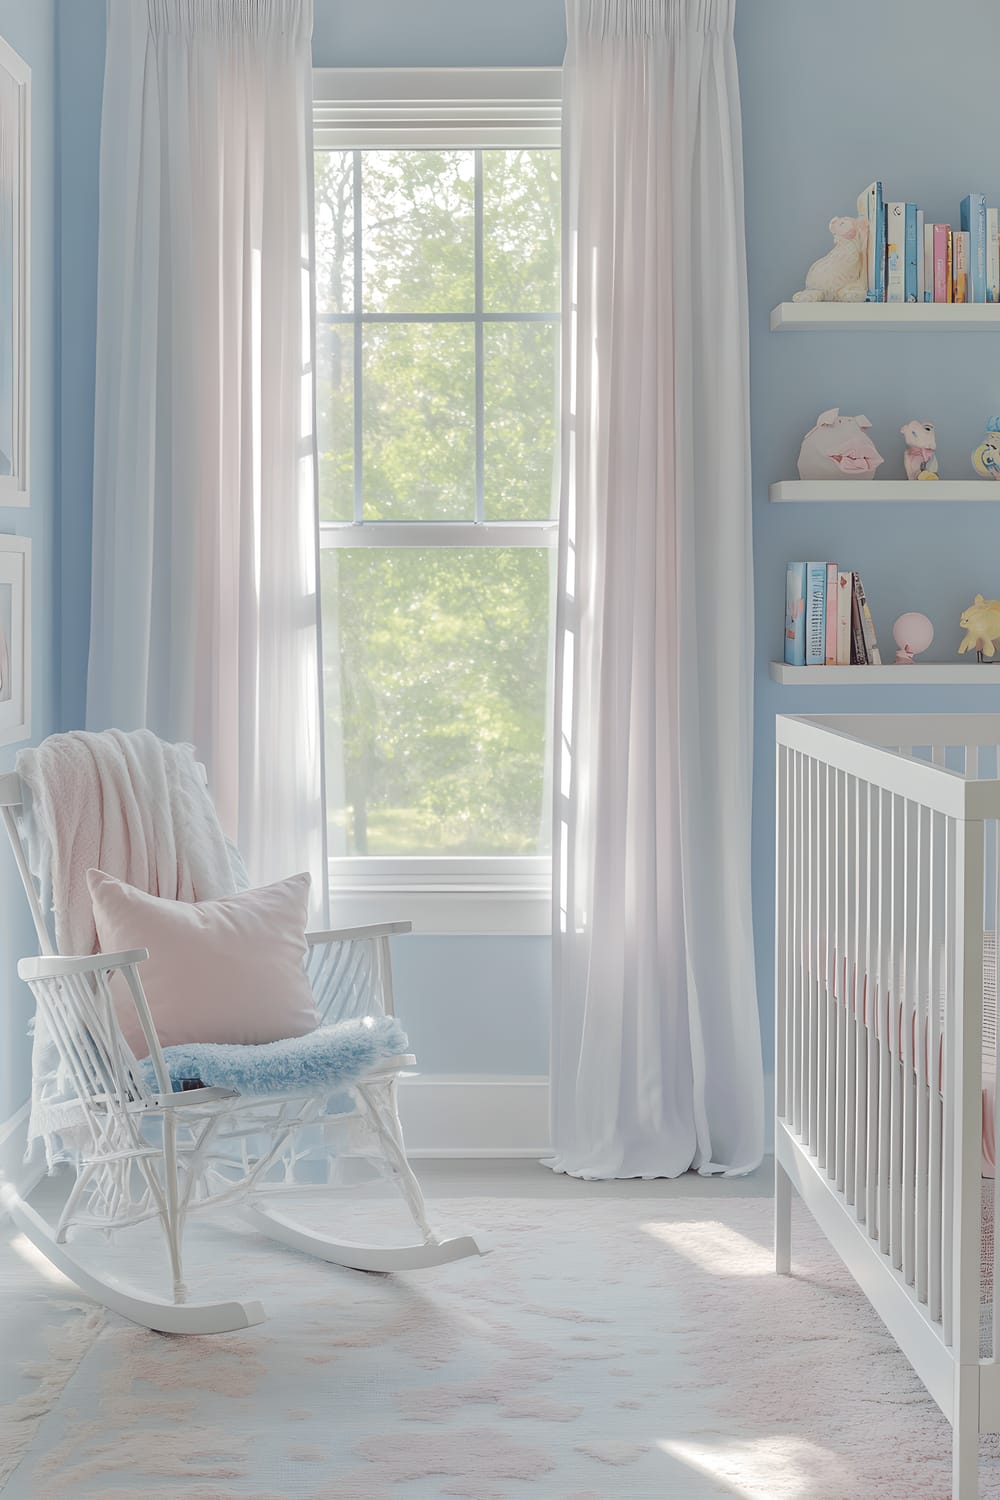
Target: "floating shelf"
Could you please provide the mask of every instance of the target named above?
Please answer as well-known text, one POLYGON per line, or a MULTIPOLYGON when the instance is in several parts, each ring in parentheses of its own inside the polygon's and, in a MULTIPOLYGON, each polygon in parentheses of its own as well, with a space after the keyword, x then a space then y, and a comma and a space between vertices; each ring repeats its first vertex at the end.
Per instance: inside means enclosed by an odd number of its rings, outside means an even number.
POLYGON ((782 481, 769 486, 770 502, 895 502, 900 503, 919 502, 1000 502, 1000 482, 988 479, 974 480, 941 479, 934 481, 876 480, 867 481, 813 480, 782 481))
POLYGON ((830 686, 863 685, 877 687, 905 684, 992 687, 1000 690, 1000 666, 976 663, 915 663, 911 665, 857 666, 825 666, 797 667, 773 661, 769 664, 769 674, 772 680, 783 685, 808 686, 830 686))
POLYGON ((770 330, 872 330, 1000 330, 1000 304, 961 304, 805 303, 783 302, 771 310, 770 330))

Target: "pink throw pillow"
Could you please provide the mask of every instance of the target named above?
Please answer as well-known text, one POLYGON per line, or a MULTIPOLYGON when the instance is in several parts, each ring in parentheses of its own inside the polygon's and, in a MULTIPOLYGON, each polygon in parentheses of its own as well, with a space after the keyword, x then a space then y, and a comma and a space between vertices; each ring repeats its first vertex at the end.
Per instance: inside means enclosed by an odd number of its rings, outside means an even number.
MULTIPOLYGON (((320 1019, 304 969, 310 876, 305 874, 223 898, 192 903, 155 897, 93 868, 86 873, 101 952, 117 952, 146 947, 150 955, 139 971, 161 1046, 199 1042, 258 1044, 304 1035, 319 1026, 320 1019)), ((123 1034, 137 1059, 146 1056, 149 1050, 124 980, 115 975, 115 1002, 123 1034)))

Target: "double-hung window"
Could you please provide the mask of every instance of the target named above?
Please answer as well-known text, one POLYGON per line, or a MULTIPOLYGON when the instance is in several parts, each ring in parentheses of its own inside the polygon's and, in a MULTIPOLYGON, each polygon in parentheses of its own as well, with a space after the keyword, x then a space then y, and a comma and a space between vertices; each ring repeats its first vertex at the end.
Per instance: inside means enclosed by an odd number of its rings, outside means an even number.
POLYGON ((360 920, 406 914, 431 931, 539 931, 548 930, 551 653, 558 440, 560 197, 558 70, 319 71, 314 86, 317 417, 330 866, 335 909, 360 920))

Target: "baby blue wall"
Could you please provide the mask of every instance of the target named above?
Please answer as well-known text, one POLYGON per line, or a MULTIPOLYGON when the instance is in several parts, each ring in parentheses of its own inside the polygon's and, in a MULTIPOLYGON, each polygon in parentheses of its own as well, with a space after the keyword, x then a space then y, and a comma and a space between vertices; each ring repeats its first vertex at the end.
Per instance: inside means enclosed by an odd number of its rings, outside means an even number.
POLYGON ((754 889, 761 1010, 769 1056, 773 1013, 773 732, 776 713, 1000 710, 1000 670, 987 688, 782 688, 768 680, 767 663, 781 654, 785 564, 789 559, 826 558, 861 571, 883 647, 900 612, 917 609, 932 619, 937 637, 924 660, 956 660, 959 613, 976 593, 1000 597, 1000 505, 769 505, 768 483, 793 477, 800 439, 826 407, 869 416, 872 437, 886 460, 879 476, 903 478, 901 425, 913 417, 936 423, 941 473, 951 477, 976 478, 968 459, 989 415, 1000 412, 1000 344, 995 333, 769 333, 769 310, 800 287, 808 265, 832 244, 826 227, 833 214, 853 213, 858 191, 879 176, 889 198, 917 202, 936 221, 957 224, 959 199, 972 189, 1000 204, 1000 158, 996 150, 994 61, 1000 50, 1000 13, 993 0, 955 0, 944 25, 936 0, 840 0, 836 7, 802 4, 800 0, 744 0, 737 13, 737 40, 743 109, 751 331, 751 399, 757 616, 754 889), (907 38, 933 37, 927 74, 916 84, 906 65, 907 38))
MULTIPOLYGON (((0 0, 0 34, 32 68, 31 179, 30 438, 29 471, 30 509, 0 509, 0 531, 32 537, 33 610, 32 615, 32 727, 37 740, 56 728, 58 663, 55 647, 59 592, 56 586, 57 534, 55 279, 56 253, 56 56, 53 0, 0 0)), ((4 917, 0 945, 0 1125, 26 1100, 30 1045, 25 1034, 31 1002, 16 974, 16 959, 37 950, 24 901, 10 857, 0 850, 0 908, 4 917)), ((12 770, 17 747, 0 749, 0 771, 12 770)))

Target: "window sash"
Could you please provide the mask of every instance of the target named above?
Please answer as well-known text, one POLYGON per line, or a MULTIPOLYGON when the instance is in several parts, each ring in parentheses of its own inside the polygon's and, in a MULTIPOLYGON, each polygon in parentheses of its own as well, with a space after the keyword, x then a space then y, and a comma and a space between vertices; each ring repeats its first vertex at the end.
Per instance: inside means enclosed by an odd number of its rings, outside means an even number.
MULTIPOLYGON (((474 306, 472 311, 439 313, 376 313, 363 311, 363 283, 365 248, 362 207, 362 148, 352 148, 353 168, 354 270, 353 311, 345 313, 316 313, 316 326, 349 326, 354 330, 352 375, 354 411, 353 456, 353 523, 364 525, 364 348, 360 330, 367 324, 401 325, 442 323, 471 325, 474 332, 474 407, 475 475, 474 518, 477 523, 485 523, 485 366, 484 325, 491 324, 540 323, 558 326, 560 311, 487 313, 484 309, 484 280, 483 247, 484 227, 483 148, 466 146, 461 149, 473 149, 474 159, 474 306)), ((409 142, 403 149, 422 149, 409 142)))

